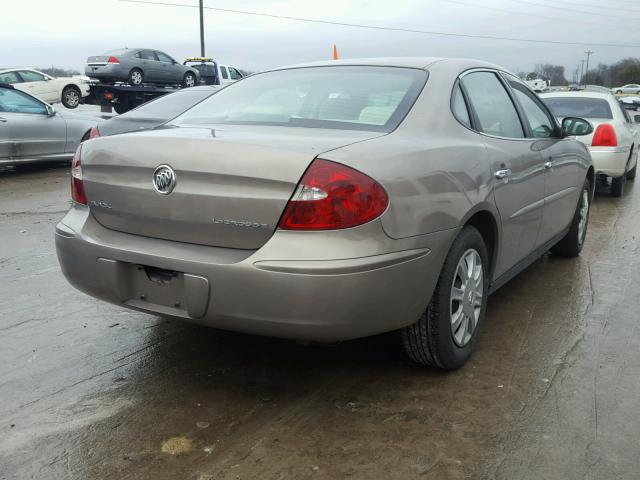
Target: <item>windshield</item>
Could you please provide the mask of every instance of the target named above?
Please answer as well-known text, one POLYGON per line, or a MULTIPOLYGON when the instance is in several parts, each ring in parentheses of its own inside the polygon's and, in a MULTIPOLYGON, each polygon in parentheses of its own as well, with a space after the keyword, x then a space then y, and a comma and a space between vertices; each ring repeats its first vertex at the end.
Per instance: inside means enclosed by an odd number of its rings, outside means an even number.
POLYGON ((252 76, 227 87, 208 99, 188 110, 173 121, 174 125, 241 124, 386 131, 391 131, 400 123, 415 101, 427 78, 426 72, 418 69, 390 67, 329 66, 292 69, 269 72, 252 76))
POLYGON ((551 98, 542 98, 543 102, 547 105, 556 117, 570 117, 589 118, 612 119, 613 115, 610 107, 608 101, 604 99, 592 98, 562 97, 555 97, 551 98))

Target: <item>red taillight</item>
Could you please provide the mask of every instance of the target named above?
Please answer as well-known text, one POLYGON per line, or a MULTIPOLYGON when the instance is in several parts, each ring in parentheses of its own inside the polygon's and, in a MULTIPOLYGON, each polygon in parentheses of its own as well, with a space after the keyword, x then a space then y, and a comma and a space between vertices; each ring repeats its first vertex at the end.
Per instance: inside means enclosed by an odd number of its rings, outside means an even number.
POLYGON ((117 57, 111 56, 108 59, 107 63, 112 64, 118 64, 120 63, 117 57))
POLYGON ((597 147, 613 147, 618 146, 618 142, 617 137, 615 130, 613 126, 609 124, 600 124, 597 128, 594 134, 592 142, 592 146, 597 147))
POLYGON ((72 162, 71 175, 71 190, 72 200, 80 204, 87 205, 88 203, 86 194, 84 188, 81 161, 81 154, 82 144, 80 144, 76 151, 72 162))
POLYGON ((286 207, 279 224, 279 228, 289 230, 324 230, 348 228, 363 224, 380 216, 387 208, 389 201, 387 193, 381 185, 371 178, 360 172, 341 164, 316 158, 301 179, 293 196, 286 207))
POLYGON ((89 136, 89 139, 100 137, 100 133, 98 127, 96 126, 91 128, 89 136))

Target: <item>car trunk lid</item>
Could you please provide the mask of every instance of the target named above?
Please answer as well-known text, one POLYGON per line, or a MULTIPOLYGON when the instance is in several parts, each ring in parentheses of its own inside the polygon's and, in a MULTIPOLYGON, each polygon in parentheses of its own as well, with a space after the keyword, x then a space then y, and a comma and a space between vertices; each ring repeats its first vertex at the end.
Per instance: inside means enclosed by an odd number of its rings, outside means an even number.
POLYGON ((271 237, 282 213, 299 180, 313 159, 321 153, 343 146, 383 135, 379 132, 279 127, 225 126, 221 129, 203 128, 171 128, 95 139, 84 144, 82 158, 84 184, 92 214, 104 227, 128 233, 197 244, 246 249, 258 249, 271 237), (176 186, 170 194, 159 194, 153 186, 154 171, 161 165, 169 165, 176 174, 176 186))
POLYGON ((109 56, 102 55, 100 56, 94 56, 88 57, 87 61, 87 65, 90 66, 103 66, 107 64, 108 62, 109 56))

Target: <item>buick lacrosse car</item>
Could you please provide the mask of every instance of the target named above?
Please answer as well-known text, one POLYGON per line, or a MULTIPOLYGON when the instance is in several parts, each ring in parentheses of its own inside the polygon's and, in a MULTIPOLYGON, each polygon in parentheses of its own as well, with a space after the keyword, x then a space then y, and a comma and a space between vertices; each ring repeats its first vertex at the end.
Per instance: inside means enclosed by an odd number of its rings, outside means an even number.
POLYGON ((57 254, 64 274, 76 288, 103 300, 134 309, 231 330, 271 336, 333 342, 398 330, 408 354, 416 362, 444 369, 458 368, 470 357, 486 312, 487 296, 550 249, 559 255, 576 256, 584 246, 595 175, 587 148, 570 136, 593 132, 587 120, 568 116, 560 127, 549 110, 523 82, 500 67, 474 60, 414 58, 336 61, 277 69, 242 79, 192 107, 158 130, 91 139, 78 147, 72 167, 72 208, 56 227, 57 254))

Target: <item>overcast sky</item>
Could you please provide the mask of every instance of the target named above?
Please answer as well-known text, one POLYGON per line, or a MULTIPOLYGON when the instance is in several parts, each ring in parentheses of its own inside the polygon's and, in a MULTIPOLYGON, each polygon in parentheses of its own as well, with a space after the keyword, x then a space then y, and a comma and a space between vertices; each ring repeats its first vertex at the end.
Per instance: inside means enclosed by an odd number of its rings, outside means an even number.
MULTIPOLYGON (((317 19, 446 32, 573 42, 593 42, 593 62, 610 63, 625 57, 640 56, 640 48, 598 46, 597 43, 640 45, 640 2, 628 0, 275 0, 204 0, 207 6, 317 19)), ((565 65, 568 80, 588 47, 459 38, 401 32, 370 30, 210 11, 205 12, 206 53, 219 61, 254 71, 269 67, 330 58, 333 44, 337 44, 341 58, 387 56, 463 56, 492 61, 515 71, 529 71, 537 63, 547 62, 565 65)), ((198 10, 193 8, 125 3, 117 0, 4 0, 0 20, 0 65, 43 66, 52 65, 82 69, 86 57, 121 47, 151 47, 166 51, 180 61, 185 57, 199 54, 198 10)), ((196 6, 198 0, 157 0, 196 6)))

